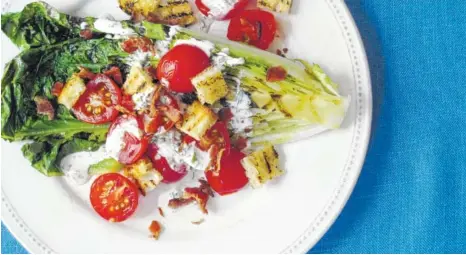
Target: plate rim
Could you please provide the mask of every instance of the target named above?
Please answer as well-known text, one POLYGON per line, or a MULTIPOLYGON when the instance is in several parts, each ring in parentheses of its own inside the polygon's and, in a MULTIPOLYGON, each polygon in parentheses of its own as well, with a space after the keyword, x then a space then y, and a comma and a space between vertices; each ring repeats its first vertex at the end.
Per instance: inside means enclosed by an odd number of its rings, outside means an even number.
MULTIPOLYGON (((325 0, 342 31, 346 46, 351 60, 355 84, 356 98, 354 100, 356 104, 356 122, 351 145, 351 151, 344 168, 341 180, 332 197, 327 204, 319 214, 296 240, 279 253, 306 253, 318 242, 333 224, 338 217, 348 201, 359 178, 366 156, 371 134, 371 128, 373 110, 372 91, 372 86, 369 67, 366 53, 362 39, 353 17, 346 4, 343 0, 325 0), (313 236, 312 233, 318 233, 313 236)), ((32 231, 18 214, 9 201, 2 187, 1 204, 2 202, 2 220, 4 224, 16 240, 29 252, 50 254, 55 252, 32 231)), ((2 6, 2 13, 6 12, 9 8, 11 3, 9 0, 4 0, 2 6)))

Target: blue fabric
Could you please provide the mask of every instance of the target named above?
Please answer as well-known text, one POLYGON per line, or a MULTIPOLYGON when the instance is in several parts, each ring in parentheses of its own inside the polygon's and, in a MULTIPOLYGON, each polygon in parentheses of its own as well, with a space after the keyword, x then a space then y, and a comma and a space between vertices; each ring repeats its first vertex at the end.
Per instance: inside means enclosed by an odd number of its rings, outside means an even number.
MULTIPOLYGON (((360 179, 345 209, 330 230, 310 253, 466 253, 466 38, 466 0, 347 0, 348 4, 355 18, 364 40, 372 72, 375 107, 373 138, 360 179)), ((2 224, 2 253, 20 253, 25 252, 4 229, 2 224)))

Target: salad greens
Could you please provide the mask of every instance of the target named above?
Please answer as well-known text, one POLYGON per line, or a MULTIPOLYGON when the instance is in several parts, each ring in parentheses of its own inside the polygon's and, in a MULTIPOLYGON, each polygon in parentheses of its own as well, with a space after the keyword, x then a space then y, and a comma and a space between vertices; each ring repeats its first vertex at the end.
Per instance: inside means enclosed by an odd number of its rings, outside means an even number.
MULTIPOLYGON (((35 2, 26 6, 22 12, 6 14, 2 15, 2 31, 23 51, 6 65, 1 87, 1 137, 9 141, 34 140, 21 149, 25 156, 37 170, 46 175, 53 176, 62 174, 58 166, 62 158, 71 152, 95 150, 104 143, 108 125, 94 125, 78 121, 69 110, 58 104, 51 92, 53 84, 58 81, 64 82, 83 66, 96 73, 112 65, 123 66, 128 55, 120 46, 122 39, 98 30, 94 27, 95 18, 79 18, 60 13, 44 2, 35 2), (36 107, 33 97, 40 96, 47 98, 56 110, 56 117, 52 120, 37 114, 36 107), (94 33, 93 39, 85 40, 79 37, 83 25, 94 33)), ((246 133, 253 145, 259 146, 267 142, 278 144, 288 141, 299 132, 317 127, 330 129, 339 127, 346 113, 349 99, 338 95, 337 86, 322 70, 318 65, 311 65, 302 60, 293 61, 225 39, 217 38, 186 29, 147 22, 135 23, 128 21, 117 22, 125 28, 132 28, 135 33, 157 41, 162 40, 173 46, 176 40, 194 38, 198 40, 207 40, 215 43, 214 57, 227 48, 231 57, 245 59, 244 65, 228 66, 223 70, 225 77, 239 77, 238 85, 249 94, 266 95, 266 101, 263 106, 254 108, 252 132, 246 133), (274 66, 280 66, 286 69, 287 75, 284 80, 276 82, 267 82, 267 70, 274 66)), ((96 171, 100 171, 100 165, 91 167, 96 171)), ((159 59, 151 59, 150 63, 157 63, 159 59)), ((101 164, 117 166, 106 161, 101 164)))
POLYGON ((90 166, 88 172, 91 175, 95 175, 99 174, 116 172, 120 171, 123 167, 123 165, 116 160, 112 158, 108 158, 90 166))

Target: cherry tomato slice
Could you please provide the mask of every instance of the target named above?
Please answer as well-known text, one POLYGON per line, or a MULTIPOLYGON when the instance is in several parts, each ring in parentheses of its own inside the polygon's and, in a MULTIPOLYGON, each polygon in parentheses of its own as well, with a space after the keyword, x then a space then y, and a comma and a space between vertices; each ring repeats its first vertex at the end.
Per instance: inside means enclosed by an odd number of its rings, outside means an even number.
POLYGON ((167 86, 169 90, 182 93, 189 93, 194 91, 194 87, 191 81, 192 78, 210 66, 210 60, 208 55, 202 50, 196 46, 181 44, 171 49, 168 53, 163 56, 158 65, 157 70, 157 78, 161 81, 162 85, 167 86))
POLYGON ((229 25, 227 35, 228 39, 235 41, 244 42, 264 50, 268 48, 273 41, 275 37, 277 31, 277 27, 276 22, 274 15, 268 12, 261 10, 245 10, 238 16, 232 19, 229 25))
POLYGON ((138 137, 125 130, 119 130, 127 126, 136 124, 141 133, 142 136, 143 132, 143 125, 141 120, 132 115, 121 115, 113 122, 109 129, 107 137, 107 146, 109 146, 109 137, 114 135, 118 135, 121 137, 118 137, 123 145, 118 154, 118 161, 123 164, 129 165, 134 163, 138 160, 143 156, 147 149, 148 143, 148 138, 144 136, 138 137), (114 134, 114 133, 118 129, 118 133, 114 134))
POLYGON ((244 187, 248 183, 248 179, 245 173, 245 169, 243 167, 240 162, 246 155, 234 148, 232 148, 229 154, 223 154, 220 165, 220 170, 217 174, 212 171, 207 171, 205 174, 208 182, 212 189, 222 196, 234 193, 238 191, 244 187))
MULTIPOLYGON (((215 17, 211 17, 218 20, 228 20, 236 16, 242 11, 245 9, 249 1, 250 0, 239 0, 227 14, 222 17, 223 16, 215 17)), ((204 16, 209 17, 210 15, 210 8, 204 4, 203 0, 196 0, 195 3, 197 7, 204 16)), ((221 1, 226 1, 224 0, 220 0, 221 1)), ((216 1, 220 1, 218 0, 216 0, 216 1)))
POLYGON ((230 138, 227 127, 225 123, 221 121, 219 121, 207 131, 203 138, 199 141, 198 146, 200 148, 203 150, 208 150, 211 146, 215 144, 220 149, 225 149, 225 154, 228 154, 230 151, 231 143, 230 138))
POLYGON ((51 91, 52 95, 56 96, 57 98, 60 95, 64 87, 64 84, 61 82, 55 82, 53 86, 51 91))
POLYGON ((118 85, 122 85, 123 83, 123 79, 122 74, 120 68, 116 66, 112 66, 111 68, 104 72, 104 74, 113 79, 118 85))
POLYGON ((110 122, 116 119, 118 115, 118 111, 116 107, 121 101, 122 97, 120 88, 116 85, 114 81, 104 74, 97 74, 94 78, 87 83, 85 92, 81 95, 75 104, 72 109, 77 119, 88 123, 99 124, 110 122))
POLYGON ((175 170, 171 168, 166 159, 158 154, 158 149, 157 145, 153 144, 150 144, 147 151, 147 156, 150 158, 154 165, 155 169, 161 173, 163 177, 163 181, 161 182, 168 183, 172 183, 176 182, 180 180, 185 176, 187 175, 187 167, 184 165, 180 167, 181 168, 175 170))
POLYGON ((112 222, 120 222, 125 220, 131 216, 135 211, 138 205, 138 200, 139 194, 137 186, 127 178, 117 173, 108 173, 100 176, 92 183, 90 194, 90 202, 95 211, 103 218, 112 222))

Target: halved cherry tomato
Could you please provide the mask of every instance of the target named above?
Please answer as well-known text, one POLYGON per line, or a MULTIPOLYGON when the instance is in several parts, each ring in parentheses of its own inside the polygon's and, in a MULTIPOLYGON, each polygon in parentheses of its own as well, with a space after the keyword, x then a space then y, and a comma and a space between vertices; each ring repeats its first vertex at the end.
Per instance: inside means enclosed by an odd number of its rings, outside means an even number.
POLYGON ((121 115, 111 125, 107 136, 107 142, 109 141, 108 137, 114 135, 118 135, 122 134, 120 138, 124 146, 120 150, 118 156, 118 161, 123 164, 129 165, 134 163, 142 157, 146 151, 148 146, 148 138, 144 136, 140 137, 137 137, 130 133, 125 130, 119 130, 117 134, 114 134, 115 130, 120 129, 125 125, 137 125, 142 135, 143 133, 143 124, 139 119, 132 115, 121 115))
POLYGON ((87 83, 85 92, 81 95, 75 104, 72 109, 77 119, 88 123, 97 124, 110 122, 116 119, 118 115, 118 111, 116 107, 121 101, 122 97, 120 88, 116 85, 114 81, 104 74, 97 74, 94 78, 87 83))
POLYGON ((187 173, 187 167, 184 165, 180 166, 180 168, 175 170, 171 168, 166 159, 158 154, 158 149, 157 145, 153 144, 150 144, 147 151, 147 156, 150 158, 154 165, 155 169, 161 173, 163 177, 163 182, 166 183, 173 183, 178 181, 182 179, 187 173))
POLYGON ((220 170, 217 174, 213 171, 207 171, 205 174, 208 182, 214 191, 223 196, 229 194, 236 192, 243 188, 248 183, 248 179, 245 173, 245 169, 243 167, 240 162, 246 155, 234 148, 232 148, 229 154, 224 154, 221 159, 220 164, 220 170))
POLYGON ((131 95, 124 95, 123 94, 121 103, 120 105, 130 112, 134 112, 135 104, 133 100, 132 99, 131 95))
POLYGON ((261 10, 246 10, 238 16, 232 19, 229 25, 227 36, 229 40, 244 42, 264 50, 268 48, 273 41, 275 37, 277 31, 277 27, 276 22, 274 15, 268 12, 261 10))
POLYGON ((145 52, 151 51, 155 51, 154 43, 148 38, 144 37, 131 37, 123 42, 121 46, 124 51, 128 53, 133 53, 138 50, 145 52))
MULTIPOLYGON (((195 3, 197 7, 203 15, 208 17, 211 16, 215 19, 218 20, 228 20, 234 17, 240 13, 241 11, 245 9, 249 1, 250 0, 239 0, 233 7, 226 15, 216 17, 212 16, 210 12, 210 8, 204 4, 203 0, 196 0, 195 3)), ((215 0, 218 1, 226 1, 224 0, 215 0)))
POLYGON ((139 194, 137 186, 127 178, 122 175, 115 173, 108 173, 100 176, 92 183, 90 194, 90 202, 95 211, 103 218, 112 222, 120 222, 125 220, 131 216, 135 211, 138 205, 138 200, 139 194))
POLYGON ((229 154, 231 145, 229 134, 225 123, 221 121, 219 121, 210 128, 198 143, 198 147, 202 149, 203 150, 208 150, 211 146, 215 144, 216 145, 218 149, 225 149, 224 154, 229 154))
POLYGON ((194 87, 191 81, 192 78, 210 66, 210 60, 208 55, 202 50, 196 46, 181 44, 171 49, 168 53, 163 56, 158 65, 157 70, 157 78, 161 81, 162 85, 167 86, 169 90, 182 93, 189 93, 194 91, 194 87))

